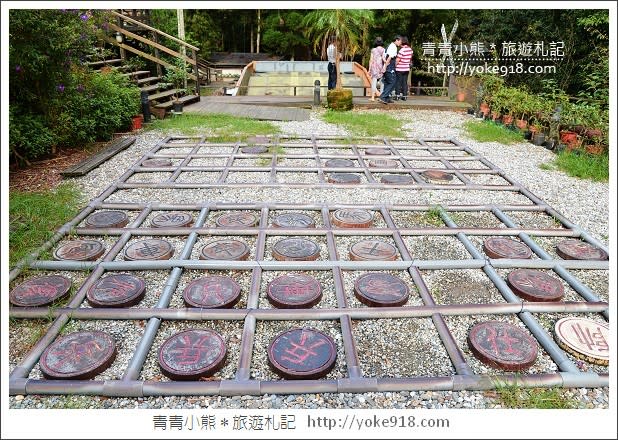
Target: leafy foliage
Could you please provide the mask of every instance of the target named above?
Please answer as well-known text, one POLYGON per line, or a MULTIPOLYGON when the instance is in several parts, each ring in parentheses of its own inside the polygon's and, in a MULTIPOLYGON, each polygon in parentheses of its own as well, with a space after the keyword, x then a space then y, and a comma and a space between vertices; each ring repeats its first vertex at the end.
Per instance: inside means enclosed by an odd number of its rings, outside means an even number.
POLYGON ((11 155, 22 160, 27 160, 26 158, 34 159, 48 152, 49 145, 55 142, 55 137, 52 131, 46 126, 43 116, 28 112, 20 113, 16 107, 11 105, 9 115, 9 125, 10 151, 11 155))
POLYGON ((129 126, 133 115, 139 113, 140 107, 140 91, 137 86, 129 84, 128 80, 118 73, 114 72, 103 74, 83 72, 74 76, 74 80, 83 85, 83 92, 69 93, 54 100, 51 105, 54 111, 48 119, 60 145, 67 145, 92 142, 98 139, 110 139, 113 132, 129 126))
POLYGON ((109 138, 113 132, 127 125, 131 116, 139 111, 139 90, 118 75, 103 75, 88 71, 82 64, 96 43, 98 37, 105 32, 109 18, 105 11, 93 10, 10 9, 9 76, 9 98, 10 118, 9 145, 12 159, 25 162, 54 151, 57 146, 66 145, 109 138))
POLYGON ((309 40, 303 33, 299 32, 304 15, 296 11, 290 11, 279 15, 273 14, 268 15, 264 21, 263 47, 265 51, 279 55, 286 56, 291 56, 302 59, 311 59, 311 52, 309 40))
POLYGON ((312 38, 314 51, 320 53, 322 59, 326 59, 326 50, 328 45, 329 37, 336 36, 339 44, 339 48, 344 58, 352 59, 359 52, 366 50, 365 40, 369 26, 373 24, 374 17, 373 12, 369 10, 349 9, 338 9, 334 10, 316 10, 309 13, 305 16, 301 23, 307 36, 312 38))

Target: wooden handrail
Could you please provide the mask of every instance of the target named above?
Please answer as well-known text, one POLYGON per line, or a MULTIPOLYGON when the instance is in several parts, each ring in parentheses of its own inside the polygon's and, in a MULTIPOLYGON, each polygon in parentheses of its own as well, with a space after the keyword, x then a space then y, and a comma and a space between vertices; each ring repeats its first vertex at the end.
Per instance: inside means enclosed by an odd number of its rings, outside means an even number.
MULTIPOLYGON (((161 65, 168 68, 173 66, 171 64, 161 59, 155 57, 149 54, 143 52, 128 45, 122 43, 118 43, 115 39, 116 38, 106 37, 107 42, 114 45, 143 57, 161 65)), ((187 77, 193 80, 197 81, 196 75, 187 72, 187 77)), ((199 86, 195 87, 199 90, 199 86)))
POLYGON ((177 58, 182 59, 190 64, 193 64, 193 59, 187 56, 166 47, 142 36, 135 34, 112 23, 109 23, 109 27, 112 29, 122 33, 125 35, 159 49, 177 58))
POLYGON ((120 18, 126 21, 131 22, 148 30, 153 31, 170 39, 180 44, 190 48, 196 51, 200 49, 186 42, 171 35, 165 33, 157 29, 147 25, 137 20, 131 18, 125 15, 119 13, 115 11, 111 10, 111 13, 120 18))
POLYGON ((167 68, 171 67, 170 63, 160 59, 157 51, 160 50, 176 58, 184 61, 193 66, 194 74, 187 73, 188 78, 196 81, 196 93, 200 96, 199 71, 198 60, 197 56, 198 48, 184 41, 116 11, 111 10, 112 14, 122 20, 119 26, 110 22, 109 25, 110 29, 149 45, 155 49, 155 56, 150 55, 137 49, 116 41, 112 38, 106 38, 108 42, 121 48, 129 51, 154 62, 167 68), (124 21, 135 24, 139 27, 155 33, 155 39, 157 34, 161 35, 183 46, 193 51, 190 57, 183 53, 180 53, 147 38, 124 29, 122 23, 124 21))

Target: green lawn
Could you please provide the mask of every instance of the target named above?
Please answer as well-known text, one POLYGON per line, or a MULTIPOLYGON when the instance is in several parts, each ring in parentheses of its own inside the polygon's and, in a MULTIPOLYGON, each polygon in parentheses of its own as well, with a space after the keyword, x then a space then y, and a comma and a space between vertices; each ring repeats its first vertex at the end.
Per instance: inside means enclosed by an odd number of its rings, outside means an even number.
POLYGON ((9 263, 12 268, 20 260, 35 250, 54 234, 56 230, 70 220, 79 212, 81 200, 79 189, 69 183, 63 183, 54 190, 38 192, 9 191, 9 263))
POLYGON ((385 113, 350 112, 327 110, 322 117, 324 121, 329 123, 343 126, 355 136, 362 136, 375 137, 379 136, 398 137, 404 136, 402 129, 402 122, 385 113))
POLYGON ((156 120, 146 126, 146 130, 162 130, 168 132, 179 132, 186 135, 205 134, 216 137, 222 141, 234 141, 239 139, 244 140, 249 135, 272 135, 281 132, 275 125, 267 121, 261 121, 247 118, 237 117, 225 114, 198 114, 184 113, 181 115, 169 116, 162 120, 156 120))
POLYGON ((571 176, 595 181, 606 182, 609 180, 609 155, 590 155, 585 153, 571 152, 565 150, 561 152, 556 156, 555 163, 556 167, 571 176))
POLYGON ((524 141, 523 135, 518 131, 509 130, 503 126, 490 121, 481 121, 469 120, 464 123, 464 128, 469 136, 476 141, 485 142, 497 142, 505 144, 510 144, 524 141))

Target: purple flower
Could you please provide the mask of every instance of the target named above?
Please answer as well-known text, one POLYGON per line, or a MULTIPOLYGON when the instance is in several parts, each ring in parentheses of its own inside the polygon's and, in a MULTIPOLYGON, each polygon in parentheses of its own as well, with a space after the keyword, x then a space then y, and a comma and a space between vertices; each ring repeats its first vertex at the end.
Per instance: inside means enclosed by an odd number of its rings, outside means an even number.
POLYGON ((16 65, 15 67, 15 71, 18 73, 20 73, 22 70, 20 65, 16 65))
POLYGON ((86 21, 87 21, 89 17, 87 16, 89 15, 83 14, 81 15, 80 16, 81 20, 86 21))
POLYGON ((64 93, 65 88, 66 87, 62 84, 60 84, 57 86, 57 90, 62 93, 63 91, 64 93))

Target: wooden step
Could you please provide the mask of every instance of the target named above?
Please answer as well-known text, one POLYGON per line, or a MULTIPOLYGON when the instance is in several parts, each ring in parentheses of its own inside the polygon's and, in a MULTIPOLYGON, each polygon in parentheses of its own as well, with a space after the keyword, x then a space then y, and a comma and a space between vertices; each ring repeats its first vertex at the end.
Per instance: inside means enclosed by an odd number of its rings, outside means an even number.
POLYGON ((136 139, 133 135, 129 137, 120 138, 113 141, 104 149, 98 153, 77 164, 70 167, 62 171, 61 174, 66 177, 70 177, 83 176, 116 154, 132 145, 136 139))
POLYGON ((158 76, 153 76, 155 77, 140 78, 136 80, 136 82, 139 86, 140 85, 148 83, 152 83, 152 82, 161 80, 162 77, 158 76))
POLYGON ((125 65, 121 65, 117 66, 112 66, 112 70, 120 72, 125 72, 130 69, 130 67, 125 65))
POLYGON ((137 71, 133 72, 130 72, 122 73, 123 76, 125 76, 129 77, 133 79, 140 76, 146 75, 150 75, 152 73, 149 71, 137 71))
POLYGON ((165 87, 165 84, 161 83, 156 83, 158 84, 154 84, 139 88, 141 89, 139 90, 149 93, 159 90, 163 87, 165 87))
POLYGON ((175 93, 180 92, 180 89, 169 89, 171 90, 166 90, 159 93, 152 94, 148 96, 149 101, 157 100, 171 96, 175 93))
MULTIPOLYGON (((201 98, 197 95, 186 95, 182 97, 177 100, 185 105, 201 100, 199 99, 201 98)), ((172 108, 175 101, 175 100, 171 99, 173 100, 168 101, 155 105, 155 108, 159 108, 168 110, 172 108)))
POLYGON ((102 67, 106 65, 117 64, 123 61, 121 60, 123 59, 110 59, 112 60, 107 60, 91 62, 86 62, 85 64, 90 67, 94 69, 96 69, 102 67))

